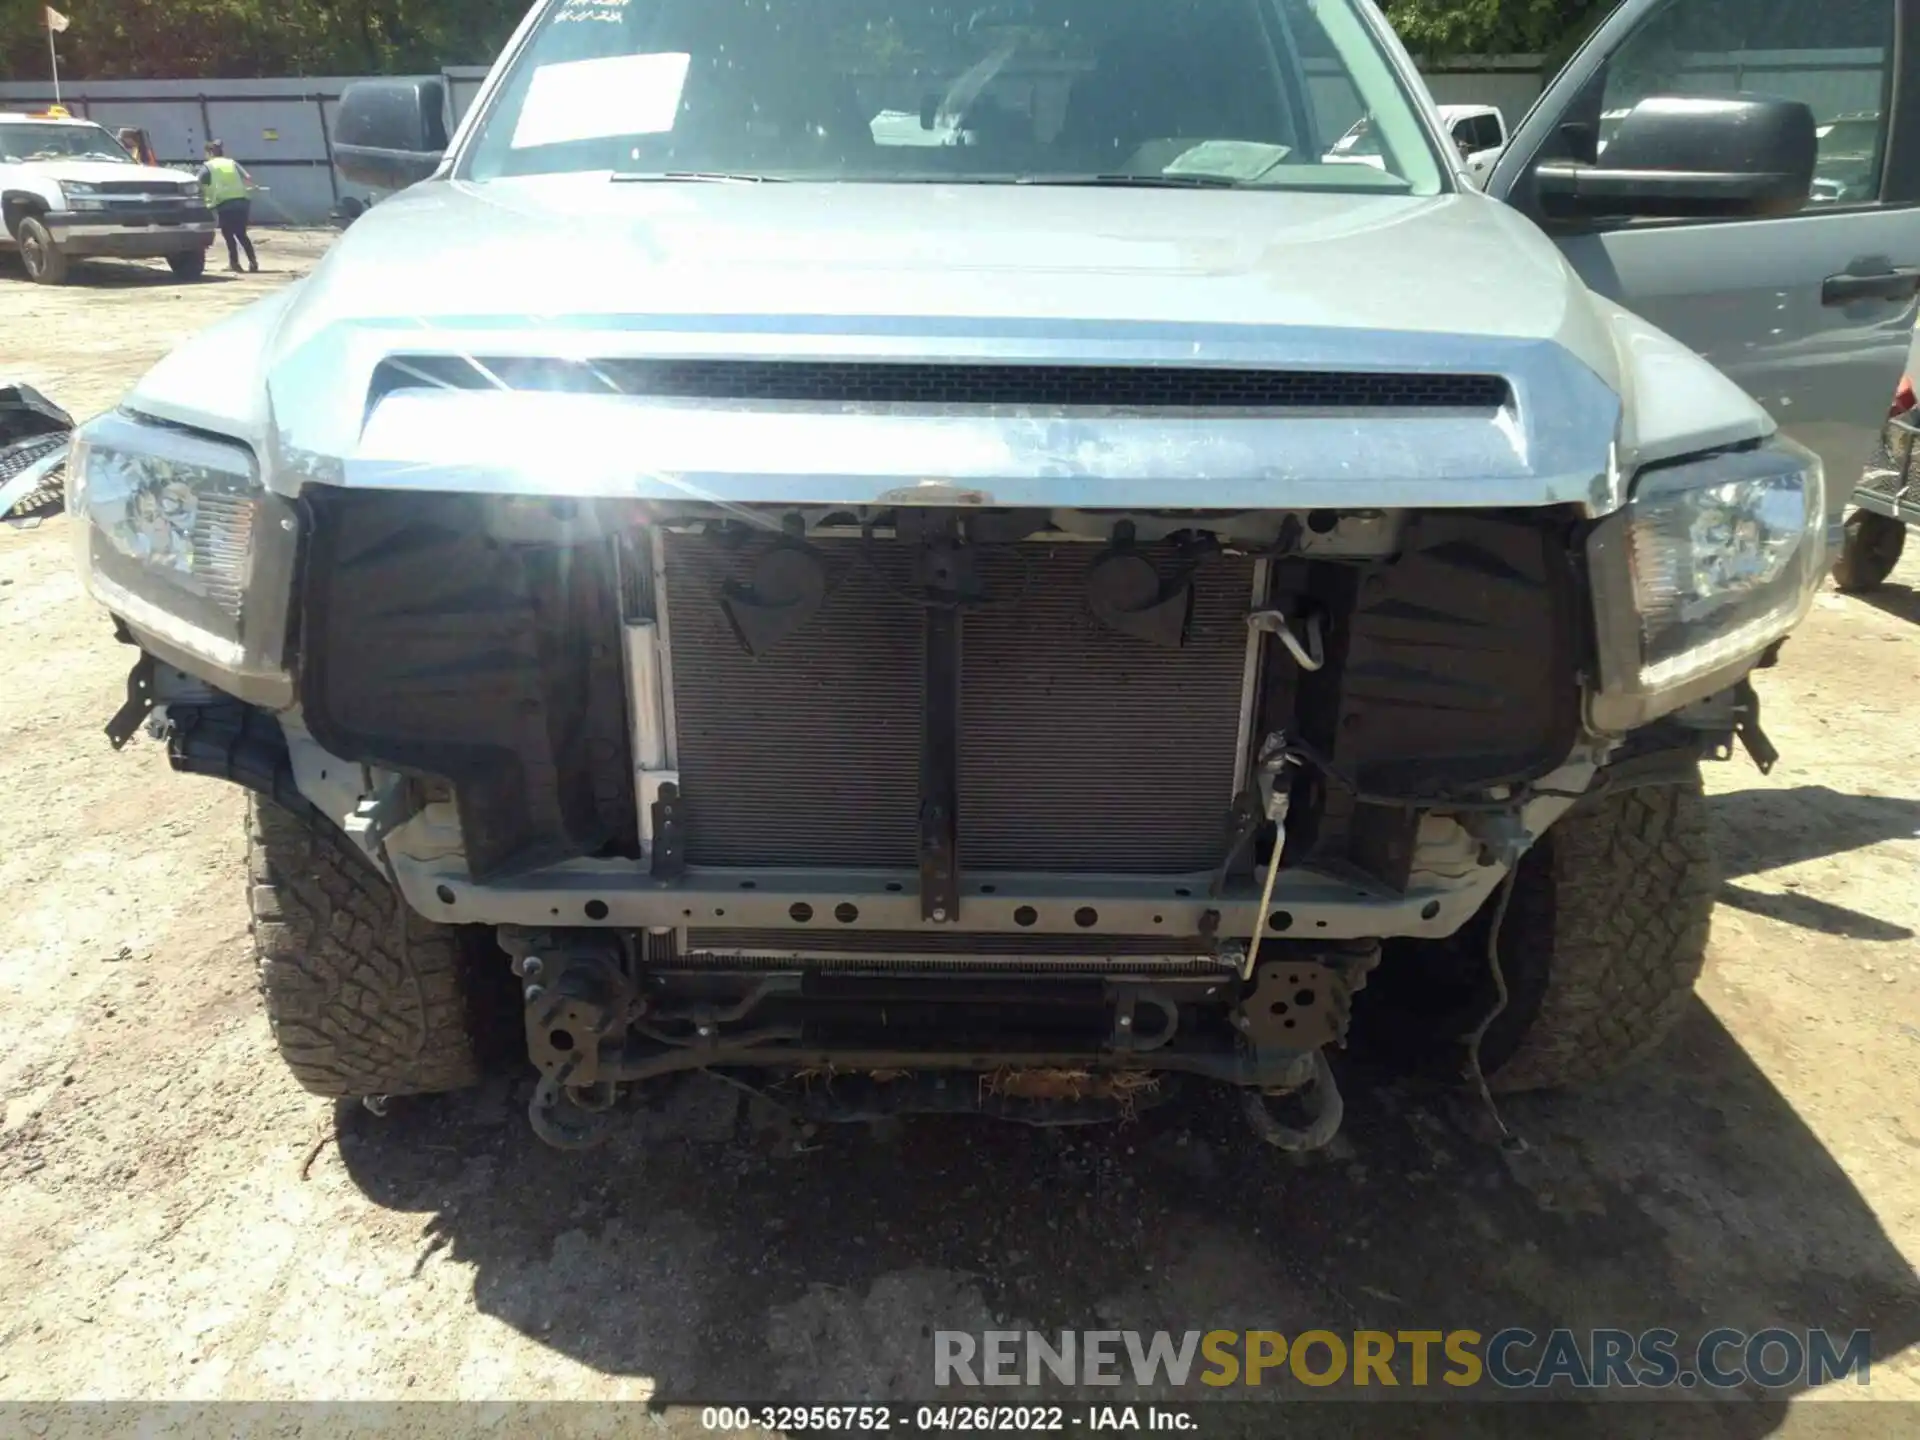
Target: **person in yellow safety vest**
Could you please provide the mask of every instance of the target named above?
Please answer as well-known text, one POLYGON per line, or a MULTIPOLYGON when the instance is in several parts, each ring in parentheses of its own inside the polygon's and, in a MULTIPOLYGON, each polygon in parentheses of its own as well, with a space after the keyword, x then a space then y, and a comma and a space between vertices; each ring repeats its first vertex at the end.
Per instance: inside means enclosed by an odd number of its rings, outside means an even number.
POLYGON ((250 192, 255 188, 251 175, 237 162, 225 156, 221 141, 209 139, 205 145, 206 162, 196 171, 209 205, 214 211, 229 252, 229 271, 240 271, 240 249, 244 248, 250 271, 258 273, 259 267, 254 248, 247 231, 250 209, 250 192))

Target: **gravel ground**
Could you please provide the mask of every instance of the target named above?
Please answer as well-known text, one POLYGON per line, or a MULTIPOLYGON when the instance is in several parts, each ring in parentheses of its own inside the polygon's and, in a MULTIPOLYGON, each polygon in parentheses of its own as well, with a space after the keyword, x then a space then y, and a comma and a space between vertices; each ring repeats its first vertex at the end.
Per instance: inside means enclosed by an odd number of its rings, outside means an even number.
MULTIPOLYGON (((665 1091, 606 1149, 563 1156, 535 1142, 524 1123, 525 1081, 395 1107, 385 1120, 305 1096, 281 1072, 252 992, 238 791, 170 773, 151 741, 112 755, 99 730, 119 702, 129 655, 79 593, 63 518, 0 531, 0 1038, 0 1399, 853 1399, 927 1394, 932 1328, 1403 1328, 1817 1326, 1873 1330, 1873 1397, 1920 1399, 1920 1110, 1920 779, 1909 762, 1920 691, 1920 564, 1870 602, 1828 594, 1761 688, 1783 764, 1764 780, 1742 759, 1710 771, 1727 878, 1702 991, 1671 1043, 1636 1073, 1593 1092, 1508 1103, 1524 1152, 1489 1146, 1476 1109, 1438 1090, 1348 1071, 1349 1122, 1331 1151, 1293 1163, 1251 1141, 1230 1102, 1207 1091, 1110 1130, 1060 1134, 941 1120, 807 1133, 708 1080, 665 1091)), ((157 265, 92 263, 69 289, 38 289, 0 265, 0 373, 36 384, 83 417, 103 408, 182 335, 311 267, 327 233, 262 233, 263 274, 176 286, 157 265)), ((1788 1406, 1780 1396, 1697 1420, 1693 1433, 1893 1433, 1880 1406, 1788 1406)), ((422 1431, 464 1429, 458 1412, 422 1412, 422 1431)))

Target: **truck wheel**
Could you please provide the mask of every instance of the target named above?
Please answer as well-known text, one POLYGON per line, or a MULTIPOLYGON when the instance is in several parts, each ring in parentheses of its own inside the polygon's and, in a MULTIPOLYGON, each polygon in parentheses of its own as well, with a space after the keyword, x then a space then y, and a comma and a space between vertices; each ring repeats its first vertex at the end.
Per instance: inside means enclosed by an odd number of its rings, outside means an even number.
POLYGON ((35 216, 25 216, 20 220, 15 236, 28 278, 38 284, 57 285, 65 283, 68 275, 68 258, 60 249, 43 223, 35 216))
POLYGON ((170 269, 175 277, 184 280, 192 280, 200 278, 205 270, 207 254, 206 249, 196 249, 191 251, 170 253, 166 258, 170 269))
MULTIPOLYGON (((1493 1091, 1512 1092, 1576 1085, 1599 1079, 1642 1057, 1664 1037, 1683 1013, 1704 961, 1717 877, 1697 765, 1677 778, 1669 764, 1659 783, 1637 783, 1624 771, 1611 788, 1567 813, 1522 860, 1502 927, 1499 950, 1508 1003, 1480 1041, 1480 1064, 1493 1091)), ((1458 1068, 1461 1041, 1492 1008, 1494 993, 1487 966, 1487 943, 1497 899, 1448 942, 1388 942, 1386 962, 1356 1004, 1356 1032, 1388 1059, 1458 1068)))
POLYGON ((442 1092, 474 1085, 497 1051, 517 996, 505 955, 491 945, 491 934, 425 921, 406 906, 381 872, 328 820, 314 812, 298 815, 257 795, 249 798, 250 902, 259 984, 276 1046, 297 1081, 312 1093, 336 1097, 442 1092))
POLYGON ((1903 553, 1906 527, 1902 522, 1862 509, 1853 513, 1845 522, 1843 549, 1832 571, 1836 585, 1842 592, 1859 593, 1872 590, 1884 583, 1898 563, 1903 553))
POLYGON ((1557 1087, 1601 1079, 1646 1054, 1668 1033, 1685 1009, 1703 965, 1718 882, 1706 805, 1696 768, 1687 780, 1614 790, 1566 815, 1523 862, 1501 934, 1501 964, 1509 986, 1509 1008, 1489 1029, 1481 1044, 1482 1065, 1494 1090, 1505 1092, 1557 1087))

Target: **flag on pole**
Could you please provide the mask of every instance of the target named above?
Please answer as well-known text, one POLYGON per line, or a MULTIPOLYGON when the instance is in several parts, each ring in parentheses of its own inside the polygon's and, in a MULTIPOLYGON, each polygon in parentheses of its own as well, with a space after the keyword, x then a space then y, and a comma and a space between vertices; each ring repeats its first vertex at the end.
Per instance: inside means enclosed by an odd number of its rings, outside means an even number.
POLYGON ((55 105, 58 109, 61 98, 55 35, 66 31, 70 23, 68 17, 49 6, 44 6, 44 16, 48 34, 48 41, 55 105))

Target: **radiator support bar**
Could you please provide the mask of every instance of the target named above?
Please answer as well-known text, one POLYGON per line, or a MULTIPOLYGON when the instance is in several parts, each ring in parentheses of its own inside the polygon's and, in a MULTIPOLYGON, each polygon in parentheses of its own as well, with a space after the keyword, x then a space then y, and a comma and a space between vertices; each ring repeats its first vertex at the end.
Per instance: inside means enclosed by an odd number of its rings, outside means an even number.
POLYGON ((924 611, 924 701, 921 745, 918 857, 922 921, 937 924, 957 924, 960 918, 960 859, 958 851, 958 769, 960 721, 962 616, 958 604, 962 589, 958 579, 966 563, 951 539, 951 522, 946 522, 946 534, 929 540, 924 571, 930 603, 924 611))

